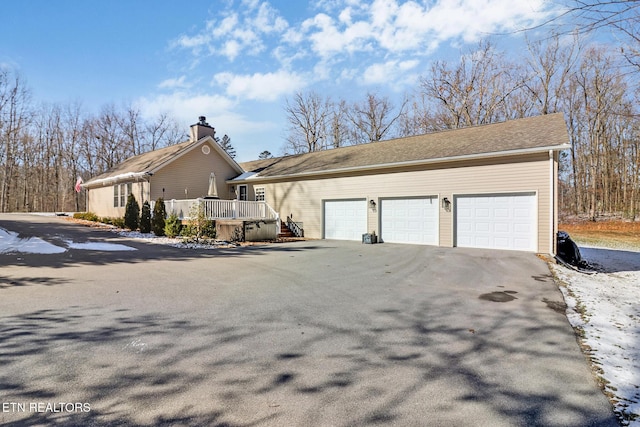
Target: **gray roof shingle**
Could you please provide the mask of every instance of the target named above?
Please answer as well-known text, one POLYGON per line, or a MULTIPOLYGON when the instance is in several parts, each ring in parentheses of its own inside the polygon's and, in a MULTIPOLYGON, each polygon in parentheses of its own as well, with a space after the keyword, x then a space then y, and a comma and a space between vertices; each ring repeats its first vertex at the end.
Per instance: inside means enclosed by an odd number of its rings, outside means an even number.
POLYGON ((90 184, 94 181, 98 181, 107 178, 132 173, 137 173, 152 172, 165 163, 171 160, 180 153, 189 149, 193 145, 199 142, 186 141, 181 143, 131 157, 113 167, 106 172, 98 176, 94 177, 84 185, 90 184))
POLYGON ((254 177, 273 177, 371 167, 401 163, 444 160, 452 158, 495 153, 502 155, 512 151, 554 149, 558 150, 568 148, 569 141, 566 124, 562 113, 546 115, 508 121, 500 123, 476 126, 427 134, 303 154, 239 163, 244 170, 257 172, 254 177))

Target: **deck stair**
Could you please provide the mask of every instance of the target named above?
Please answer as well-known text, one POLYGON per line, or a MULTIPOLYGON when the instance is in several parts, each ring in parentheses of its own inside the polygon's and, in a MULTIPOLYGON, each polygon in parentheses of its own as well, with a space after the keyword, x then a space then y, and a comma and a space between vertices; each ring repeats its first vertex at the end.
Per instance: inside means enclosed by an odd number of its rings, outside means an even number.
POLYGON ((280 239, 291 239, 296 238, 295 234, 294 234, 284 221, 281 220, 280 234, 279 232, 278 237, 280 239))

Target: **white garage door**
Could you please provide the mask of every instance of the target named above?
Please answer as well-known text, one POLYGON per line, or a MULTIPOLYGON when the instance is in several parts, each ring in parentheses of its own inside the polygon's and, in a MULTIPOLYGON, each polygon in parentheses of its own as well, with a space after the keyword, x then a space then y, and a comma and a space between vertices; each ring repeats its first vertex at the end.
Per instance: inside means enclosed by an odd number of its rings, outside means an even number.
POLYGON ((433 245, 438 245, 438 201, 436 197, 425 197, 423 198, 389 199, 382 199, 380 202, 381 220, 381 227, 380 234, 382 242, 403 243, 433 245))
POLYGON ((533 251, 537 251, 537 214, 536 193, 516 193, 514 194, 457 196, 455 200, 456 218, 456 246, 467 247, 533 251))
POLYGON ((367 207, 366 200, 339 200, 335 201, 324 201, 324 239, 349 240, 362 240, 362 234, 367 233, 367 207))

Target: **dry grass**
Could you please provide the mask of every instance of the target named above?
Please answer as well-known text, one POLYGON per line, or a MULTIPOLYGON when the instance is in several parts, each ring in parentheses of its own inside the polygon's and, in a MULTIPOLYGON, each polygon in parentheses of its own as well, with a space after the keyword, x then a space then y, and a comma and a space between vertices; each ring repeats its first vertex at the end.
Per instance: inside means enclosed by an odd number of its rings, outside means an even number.
POLYGON ((596 221, 575 220, 563 222, 559 226, 559 230, 568 232, 572 239, 580 244, 593 245, 617 248, 625 248, 640 249, 640 222, 633 222, 616 220, 596 221))

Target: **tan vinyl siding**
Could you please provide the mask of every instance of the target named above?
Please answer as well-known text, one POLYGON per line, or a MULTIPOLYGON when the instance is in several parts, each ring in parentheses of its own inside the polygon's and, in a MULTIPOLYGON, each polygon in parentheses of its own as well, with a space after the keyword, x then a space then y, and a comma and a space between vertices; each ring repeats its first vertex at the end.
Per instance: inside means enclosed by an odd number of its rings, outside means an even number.
POLYGON ((165 200, 178 199, 193 199, 206 196, 208 191, 210 173, 214 172, 216 179, 216 184, 218 195, 221 199, 230 199, 234 198, 225 182, 239 174, 225 161, 219 155, 211 145, 209 154, 204 154, 200 145, 192 150, 161 169, 150 178, 151 188, 150 196, 153 201, 163 196, 163 187, 165 200))
POLYGON ((320 179, 293 180, 286 182, 255 182, 253 186, 265 186, 266 201, 284 218, 292 214, 294 220, 303 222, 306 237, 322 239, 322 200, 364 198, 377 201, 375 210, 368 206, 367 222, 369 230, 378 232, 380 198, 392 197, 439 196, 439 238, 441 246, 453 246, 453 208, 448 212, 442 208, 440 201, 444 196, 453 202, 453 195, 472 194, 482 194, 533 191, 537 193, 538 209, 538 252, 548 252, 550 243, 550 205, 549 160, 548 153, 543 153, 498 159, 449 163, 443 165, 395 170, 391 173, 336 177, 324 177, 320 179))
MULTIPOLYGON (((125 207, 114 207, 114 184, 108 186, 90 189, 88 195, 88 211, 94 213, 100 217, 124 217, 125 207)), ((144 202, 148 200, 148 182, 131 182, 132 192, 141 207, 144 202)), ((125 185, 128 183, 121 183, 115 185, 125 185)))

